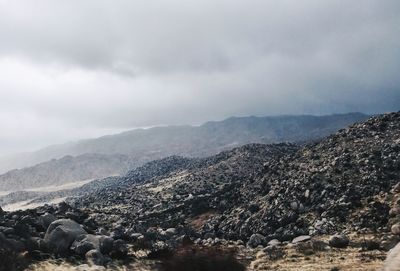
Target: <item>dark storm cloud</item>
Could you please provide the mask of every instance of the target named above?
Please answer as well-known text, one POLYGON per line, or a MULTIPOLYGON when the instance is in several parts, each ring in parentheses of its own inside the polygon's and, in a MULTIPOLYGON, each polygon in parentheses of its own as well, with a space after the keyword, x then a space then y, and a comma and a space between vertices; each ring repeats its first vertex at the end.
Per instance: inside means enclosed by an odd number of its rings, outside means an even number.
POLYGON ((132 127, 162 124, 195 123, 237 115, 300 114, 304 113, 323 114, 336 112, 359 111, 370 113, 399 110, 400 100, 400 37, 400 3, 396 1, 331 1, 291 0, 269 1, 263 0, 241 1, 207 0, 201 1, 187 0, 107 1, 99 0, 85 1, 71 0, 0 1, 0 120, 5 130, 0 137, 0 153, 45 145, 132 127), (26 143, 27 132, 31 139, 26 143))

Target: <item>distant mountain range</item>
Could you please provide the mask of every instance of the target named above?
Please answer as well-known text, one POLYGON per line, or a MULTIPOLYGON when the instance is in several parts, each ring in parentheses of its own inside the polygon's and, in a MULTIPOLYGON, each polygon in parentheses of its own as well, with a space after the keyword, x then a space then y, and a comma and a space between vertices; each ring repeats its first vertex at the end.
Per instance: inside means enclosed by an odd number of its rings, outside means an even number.
POLYGON ((233 117, 222 121, 208 122, 200 126, 170 126, 145 129, 138 129, 94 139, 88 139, 61 145, 54 145, 35 152, 20 154, 0 159, 0 172, 10 171, 0 176, 0 191, 22 189, 52 185, 56 185, 119 174, 126 173, 128 169, 136 167, 153 160, 173 155, 178 155, 190 157, 202 157, 207 156, 250 143, 302 142, 319 139, 335 132, 353 123, 367 119, 367 115, 359 113, 349 113, 324 116, 313 116, 309 115, 295 116, 249 117, 233 117))

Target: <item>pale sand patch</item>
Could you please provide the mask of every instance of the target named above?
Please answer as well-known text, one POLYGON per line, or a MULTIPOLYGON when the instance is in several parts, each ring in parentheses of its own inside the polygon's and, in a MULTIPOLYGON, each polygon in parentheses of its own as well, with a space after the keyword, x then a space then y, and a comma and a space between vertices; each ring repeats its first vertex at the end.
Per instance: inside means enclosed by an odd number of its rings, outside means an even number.
POLYGON ((41 187, 37 188, 25 189, 22 191, 39 192, 53 192, 61 190, 66 190, 76 188, 84 185, 96 179, 89 179, 87 180, 80 181, 68 183, 61 185, 49 186, 41 187))
MULTIPOLYGON (((66 199, 64 198, 57 198, 52 200, 48 202, 30 203, 36 198, 32 198, 28 200, 2 206, 3 210, 8 211, 24 210, 29 209, 35 208, 41 206, 45 204, 50 204, 54 203, 56 204, 66 199)), ((80 187, 96 179, 89 179, 87 180, 73 182, 62 185, 56 186, 49 186, 37 188, 26 189, 20 191, 35 192, 54 192, 64 190, 68 190, 80 187)), ((0 196, 4 196, 17 191, 0 191, 0 196)))
POLYGON ((6 205, 2 207, 4 211, 9 211, 23 210, 32 209, 37 207, 42 206, 46 204, 57 204, 65 200, 68 197, 63 197, 61 198, 57 198, 52 200, 48 202, 31 203, 32 199, 25 201, 23 201, 7 205, 6 205))

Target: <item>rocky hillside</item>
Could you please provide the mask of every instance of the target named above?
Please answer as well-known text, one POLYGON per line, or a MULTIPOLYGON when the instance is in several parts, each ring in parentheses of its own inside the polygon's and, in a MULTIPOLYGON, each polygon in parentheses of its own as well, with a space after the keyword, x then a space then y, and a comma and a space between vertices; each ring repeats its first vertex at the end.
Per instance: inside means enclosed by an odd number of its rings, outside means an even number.
MULTIPOLYGON (((250 270, 299 270, 299 266, 308 266, 306 270, 375 270, 382 264, 386 251, 394 247, 400 240, 400 112, 374 117, 345 129, 318 142, 300 146, 286 143, 268 145, 252 144, 226 151, 211 157, 194 159, 175 156, 145 164, 129 172, 123 177, 116 177, 97 181, 75 190, 75 196, 57 206, 45 206, 33 210, 5 213, 0 218, 0 231, 8 243, 18 242, 20 249, 31 251, 25 256, 31 259, 46 259, 55 255, 61 255, 78 264, 87 261, 111 268, 117 258, 138 263, 144 260, 164 260, 188 246, 192 249, 219 248, 221 253, 234 250, 238 260, 250 270), (31 237, 35 238, 35 246, 30 246, 31 237)), ((13 251, 11 245, 4 248, 13 251)))
POLYGON ((249 143, 269 143, 303 141, 321 138, 328 135, 357 121, 365 120, 368 116, 358 113, 323 116, 287 116, 265 117, 233 117, 222 121, 206 123, 200 126, 174 126, 158 127, 147 129, 137 129, 119 134, 54 146, 43 149, 36 152, 13 156, 0 159, 0 173, 8 170, 30 166, 53 159, 58 159, 67 155, 76 156, 89 153, 112 154, 122 154, 130 156, 139 164, 173 155, 193 156, 193 157, 213 155, 221 151, 226 150, 249 143))
POLYGON ((254 233, 258 233, 283 240, 287 240, 298 235, 341 231, 349 227, 354 230, 365 229, 376 230, 386 228, 389 217, 381 215, 391 209, 387 198, 381 199, 381 193, 390 193, 390 189, 400 180, 400 115, 396 113, 377 117, 343 130, 317 143, 303 147, 288 144, 268 145, 249 145, 208 158, 196 160, 174 159, 152 163, 119 179, 114 186, 101 189, 77 201, 83 206, 94 206, 98 209, 129 216, 132 225, 138 226, 137 220, 145 222, 146 226, 184 224, 202 213, 211 213, 211 217, 200 231, 203 235, 246 240, 254 233), (348 224, 350 216, 353 220, 348 224))

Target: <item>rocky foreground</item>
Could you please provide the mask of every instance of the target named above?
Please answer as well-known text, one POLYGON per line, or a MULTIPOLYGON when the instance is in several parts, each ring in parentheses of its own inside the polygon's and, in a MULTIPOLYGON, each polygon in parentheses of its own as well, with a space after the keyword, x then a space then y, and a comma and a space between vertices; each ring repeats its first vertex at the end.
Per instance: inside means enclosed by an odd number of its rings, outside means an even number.
MULTIPOLYGON (((129 270, 270 270, 376 270, 381 267, 388 251, 400 241, 400 113, 392 113, 371 118, 365 122, 356 124, 318 142, 303 146, 288 144, 263 145, 251 144, 207 158, 191 159, 174 156, 149 163, 130 172, 125 177, 115 177, 96 181, 74 190, 75 196, 58 205, 47 205, 31 210, 0 213, 0 265, 4 270, 41 269, 55 270, 57 266, 87 270, 89 265, 96 269, 125 268, 129 270)), ((391 271, 389 265, 399 260, 400 248, 395 248, 385 268, 391 271)))

